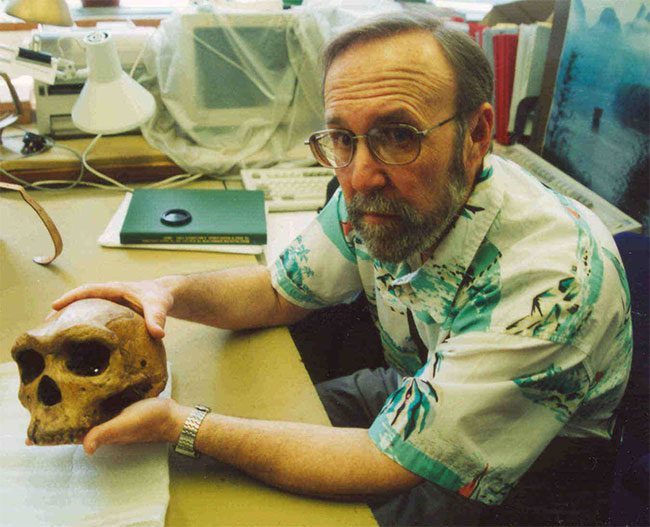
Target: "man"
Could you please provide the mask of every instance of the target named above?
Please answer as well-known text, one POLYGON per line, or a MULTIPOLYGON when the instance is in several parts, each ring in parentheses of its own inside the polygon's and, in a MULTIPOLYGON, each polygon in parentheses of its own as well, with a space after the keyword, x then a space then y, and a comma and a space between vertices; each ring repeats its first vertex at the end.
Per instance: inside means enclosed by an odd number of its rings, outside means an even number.
MULTIPOLYGON (((350 301, 362 292, 367 298, 382 341, 388 369, 368 370, 317 386, 335 427, 256 421, 209 413, 199 426, 194 448, 269 483, 293 492, 343 499, 370 498, 380 524, 476 523, 484 505, 498 505, 555 437, 580 438, 578 450, 610 439, 613 413, 626 384, 631 350, 629 306, 624 274, 611 236, 593 214, 575 202, 548 190, 518 166, 488 154, 493 124, 491 71, 479 48, 467 38, 424 16, 394 15, 346 32, 330 44, 325 54, 324 95, 327 129, 312 135, 309 145, 320 163, 334 167, 341 187, 316 220, 271 266, 183 276, 169 276, 146 282, 90 284, 69 292, 52 304, 56 310, 84 297, 102 297, 135 306, 143 312, 151 335, 162 338, 167 315, 230 329, 292 324, 318 308, 350 301)), ((177 440, 192 409, 172 401, 146 400, 133 405, 111 421, 89 431, 83 445, 90 455, 103 444, 177 440)))

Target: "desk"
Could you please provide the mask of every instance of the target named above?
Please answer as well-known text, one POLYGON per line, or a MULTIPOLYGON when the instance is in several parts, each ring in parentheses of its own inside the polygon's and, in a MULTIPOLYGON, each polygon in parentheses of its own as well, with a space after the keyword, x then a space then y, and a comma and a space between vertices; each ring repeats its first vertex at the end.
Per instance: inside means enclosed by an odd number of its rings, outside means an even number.
MULTIPOLYGON (((98 247, 96 241, 122 199, 122 193, 76 189, 68 192, 36 193, 36 197, 59 227, 64 241, 63 253, 53 264, 44 267, 31 262, 32 256, 49 253, 51 246, 47 233, 34 213, 16 193, 0 193, 0 361, 10 361, 10 347, 20 333, 41 323, 49 311, 49 303, 60 294, 83 282, 115 280, 137 280, 178 272, 187 273, 256 263, 254 256, 185 252, 110 249, 98 247)), ((327 418, 287 330, 283 328, 233 333, 170 318, 165 343, 172 370, 174 398, 184 404, 205 403, 220 412, 236 416, 328 424, 327 418)), ((166 525, 200 527, 210 525, 375 525, 371 512, 365 505, 333 502, 291 495, 263 485, 235 470, 204 457, 196 461, 170 454, 170 499, 166 525)))

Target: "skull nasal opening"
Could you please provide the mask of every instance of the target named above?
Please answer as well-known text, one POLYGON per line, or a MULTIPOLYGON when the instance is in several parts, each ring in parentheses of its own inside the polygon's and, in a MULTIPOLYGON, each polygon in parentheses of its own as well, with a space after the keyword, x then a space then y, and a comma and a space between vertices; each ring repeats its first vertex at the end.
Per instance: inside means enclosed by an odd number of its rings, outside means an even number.
POLYGON ((52 406, 58 404, 62 399, 61 392, 56 383, 53 379, 46 375, 44 375, 39 383, 37 395, 40 402, 46 406, 52 406))

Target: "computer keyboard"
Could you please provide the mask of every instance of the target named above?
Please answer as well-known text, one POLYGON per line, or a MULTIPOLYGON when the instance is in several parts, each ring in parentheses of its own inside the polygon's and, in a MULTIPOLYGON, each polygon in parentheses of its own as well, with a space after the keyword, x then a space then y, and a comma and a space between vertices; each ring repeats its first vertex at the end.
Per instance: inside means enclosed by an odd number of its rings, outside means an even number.
POLYGON ((494 153, 504 158, 512 161, 529 171, 543 183, 554 190, 578 201, 592 210, 608 228, 612 234, 627 231, 642 232, 641 224, 623 212, 600 196, 530 150, 523 145, 519 144, 507 146, 494 142, 494 153))
POLYGON ((242 180, 245 190, 263 190, 270 211, 293 211, 316 210, 325 204, 327 185, 334 175, 334 170, 320 167, 305 167, 301 168, 285 168, 247 169, 241 171, 242 180))

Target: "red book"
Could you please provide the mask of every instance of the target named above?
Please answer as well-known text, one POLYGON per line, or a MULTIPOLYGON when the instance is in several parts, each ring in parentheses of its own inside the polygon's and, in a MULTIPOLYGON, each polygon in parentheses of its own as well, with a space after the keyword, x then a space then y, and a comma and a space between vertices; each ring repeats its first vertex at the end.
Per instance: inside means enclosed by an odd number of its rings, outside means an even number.
POLYGON ((495 122, 496 132, 495 136, 497 141, 502 144, 509 144, 508 126, 509 122, 509 114, 512 96, 516 59, 518 37, 517 33, 513 35, 503 34, 493 36, 494 67, 495 73, 495 122))
POLYGON ((469 36, 481 47, 483 47, 483 32, 488 26, 482 24, 478 22, 468 22, 469 30, 469 36))

